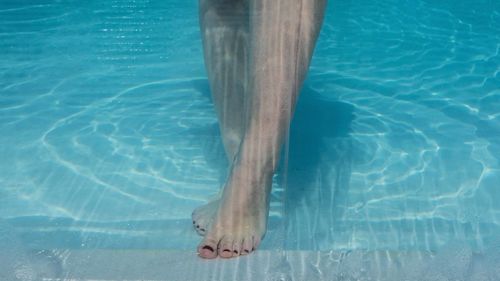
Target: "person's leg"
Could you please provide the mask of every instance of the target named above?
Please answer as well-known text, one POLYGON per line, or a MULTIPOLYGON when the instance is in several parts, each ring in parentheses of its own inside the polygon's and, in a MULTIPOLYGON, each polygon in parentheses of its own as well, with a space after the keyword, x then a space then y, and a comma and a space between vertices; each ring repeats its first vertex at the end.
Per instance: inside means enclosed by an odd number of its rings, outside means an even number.
POLYGON ((220 129, 227 157, 231 164, 240 144, 245 125, 244 114, 245 98, 247 90, 248 54, 248 0, 200 0, 200 25, 204 51, 204 57, 211 91, 219 122, 220 129))
MULTIPOLYGON (((199 0, 199 7, 200 25, 203 44, 205 64, 209 79, 210 88, 218 119, 221 134, 228 161, 232 163, 242 139, 245 122, 245 103, 247 94, 248 60, 248 0, 199 0)), ((210 224, 218 207, 218 198, 208 203, 195 209, 192 214, 193 226, 200 235, 204 235, 210 224)))
POLYGON ((233 163, 212 223, 198 249, 200 256, 205 258, 230 257, 249 253, 256 248, 265 234, 269 205, 269 197, 272 177, 278 163, 281 145, 288 130, 295 101, 307 71, 317 36, 321 26, 326 0, 249 0, 250 23, 249 59, 249 105, 244 135, 233 163))

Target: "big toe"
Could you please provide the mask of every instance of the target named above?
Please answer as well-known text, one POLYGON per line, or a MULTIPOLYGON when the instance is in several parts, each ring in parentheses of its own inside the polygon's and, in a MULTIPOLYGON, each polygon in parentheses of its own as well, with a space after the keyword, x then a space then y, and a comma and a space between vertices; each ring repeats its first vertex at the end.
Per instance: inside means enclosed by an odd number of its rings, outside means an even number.
POLYGON ((218 240, 211 238, 207 238, 202 241, 198 247, 198 253, 200 257, 208 259, 212 259, 217 257, 218 253, 218 251, 217 253, 219 241, 218 240))

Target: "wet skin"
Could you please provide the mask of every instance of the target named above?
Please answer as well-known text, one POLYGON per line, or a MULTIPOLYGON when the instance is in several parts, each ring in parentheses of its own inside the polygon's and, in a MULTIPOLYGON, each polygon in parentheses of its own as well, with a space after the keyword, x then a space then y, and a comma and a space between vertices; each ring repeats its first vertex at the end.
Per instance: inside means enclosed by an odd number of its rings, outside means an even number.
POLYGON ((203 40, 205 63, 225 149, 230 165, 229 175, 218 197, 209 203, 194 210, 192 215, 194 228, 203 238, 198 247, 198 255, 203 258, 229 258, 249 254, 258 247, 266 232, 272 177, 277 167, 281 147, 288 130, 297 97, 306 74, 323 18, 326 0, 200 0, 200 23, 203 40))

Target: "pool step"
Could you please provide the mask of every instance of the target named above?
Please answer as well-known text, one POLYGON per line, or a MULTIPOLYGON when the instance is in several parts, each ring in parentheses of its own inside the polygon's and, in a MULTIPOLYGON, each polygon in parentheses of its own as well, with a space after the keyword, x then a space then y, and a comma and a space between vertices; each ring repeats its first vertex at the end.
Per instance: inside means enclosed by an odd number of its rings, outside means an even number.
POLYGON ((456 280, 496 280, 492 278, 500 275, 500 270, 494 265, 499 263, 498 256, 473 253, 470 249, 457 247, 437 253, 414 251, 403 252, 389 251, 337 251, 325 252, 303 251, 258 251, 248 256, 232 259, 203 260, 193 252, 161 250, 51 250, 49 254, 61 261, 59 270, 52 270, 52 276, 43 276, 43 281, 78 280, 96 280, 103 281, 126 280, 159 280, 178 281, 233 280, 244 281, 249 280, 282 281, 348 280, 456 280))

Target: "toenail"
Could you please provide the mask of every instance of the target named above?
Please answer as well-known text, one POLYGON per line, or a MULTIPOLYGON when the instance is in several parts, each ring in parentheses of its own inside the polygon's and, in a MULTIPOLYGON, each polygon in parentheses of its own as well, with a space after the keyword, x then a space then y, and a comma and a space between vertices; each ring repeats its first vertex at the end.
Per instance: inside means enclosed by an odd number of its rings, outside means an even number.
POLYGON ((199 225, 196 225, 196 228, 200 228, 199 225))
POLYGON ((203 249, 209 250, 213 252, 214 252, 214 249, 210 246, 207 245, 202 248, 203 249))
POLYGON ((205 231, 205 229, 201 228, 200 229, 201 231, 205 231))
POLYGON ((248 254, 249 252, 250 251, 245 249, 244 252, 248 254))
POLYGON ((195 221, 194 221, 191 223, 195 224, 195 221))
POLYGON ((236 250, 233 251, 235 252, 233 253, 238 254, 238 251, 236 250))

